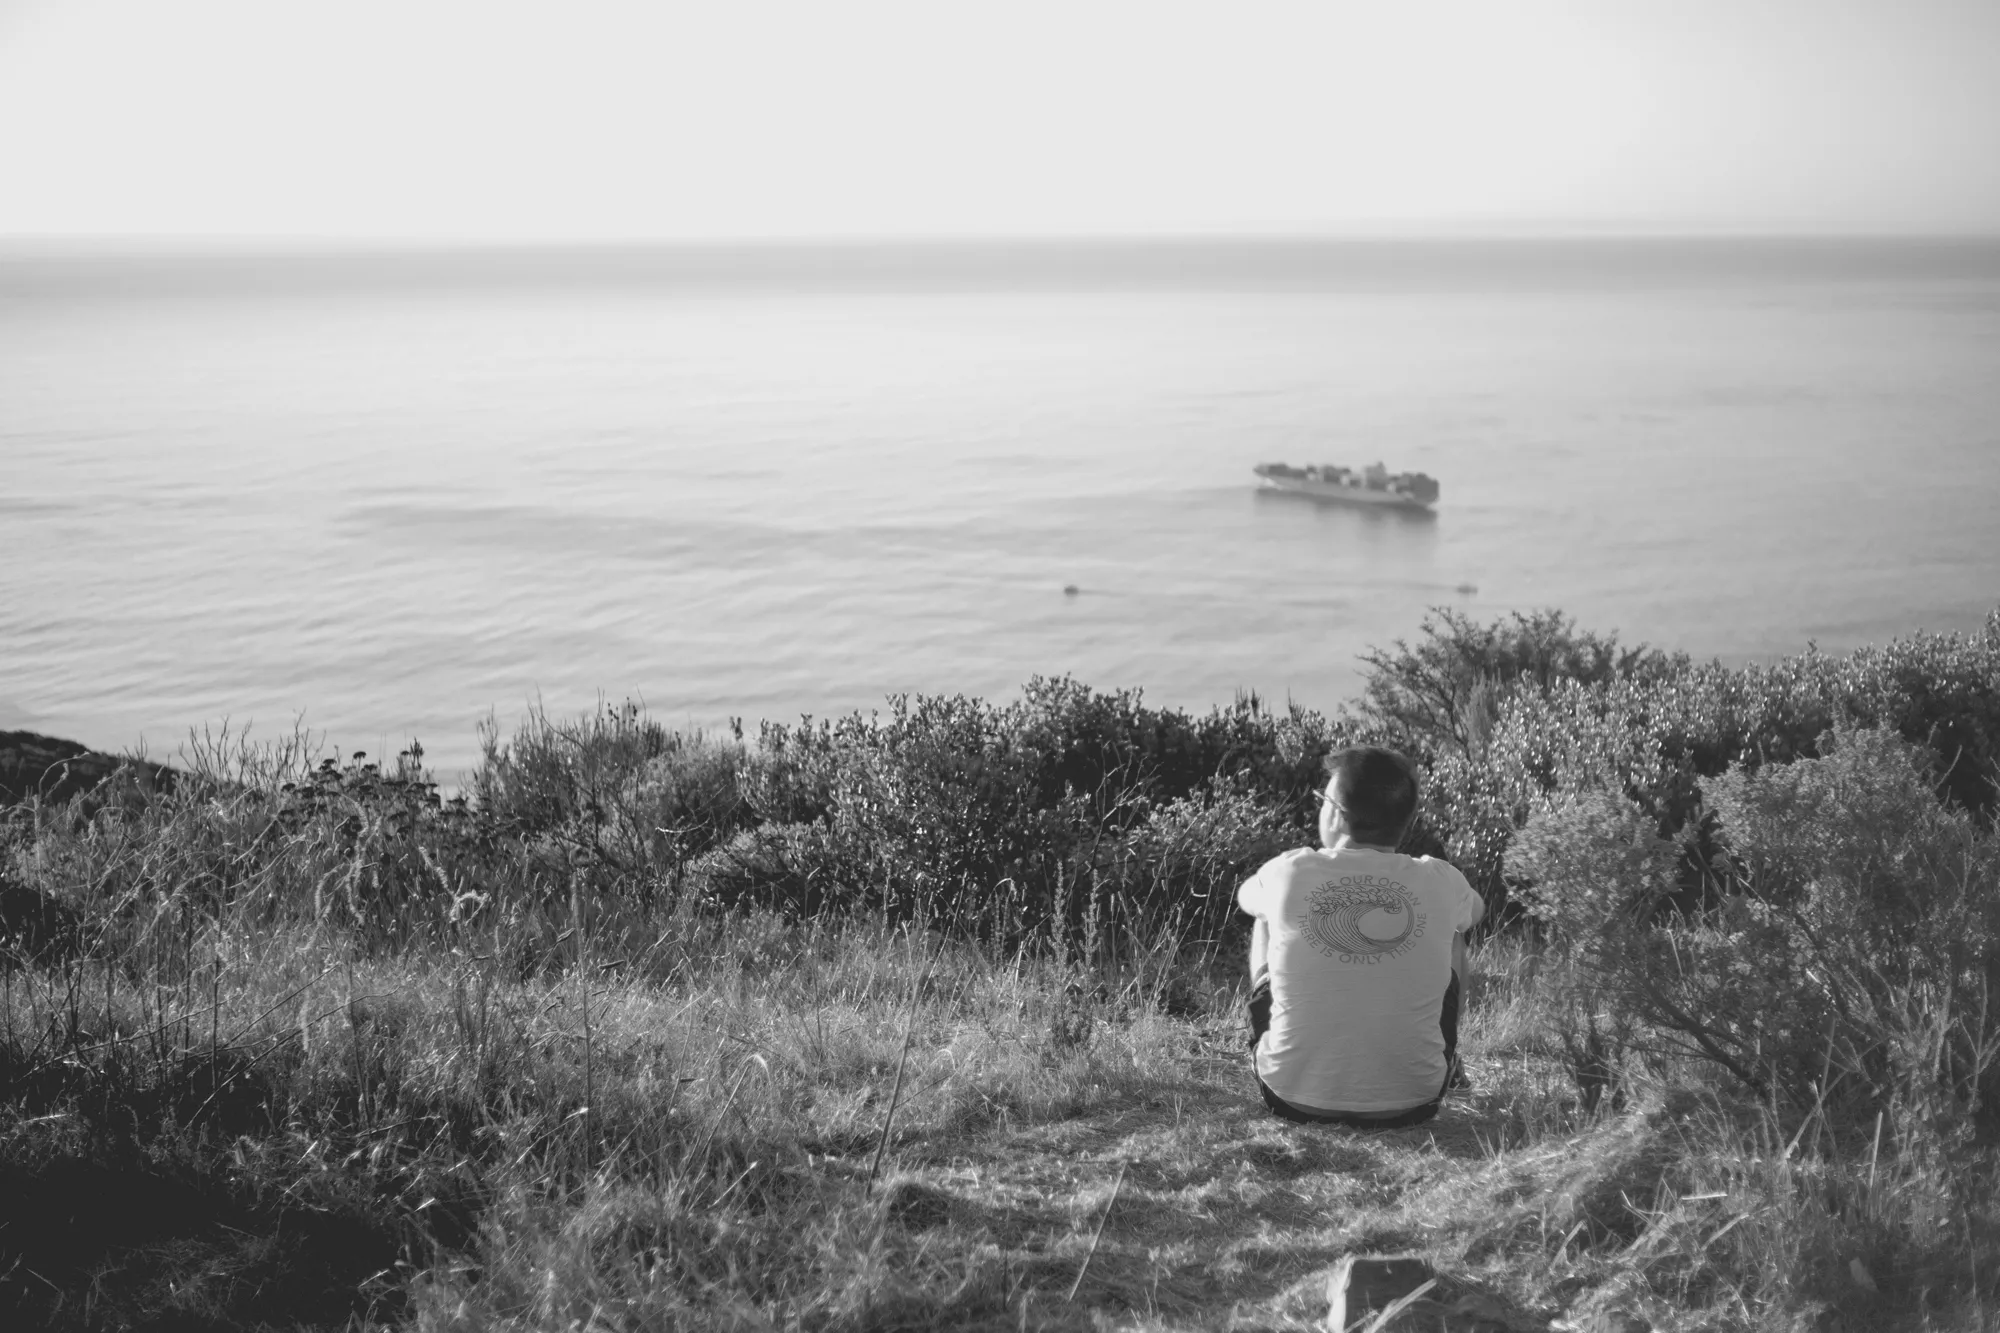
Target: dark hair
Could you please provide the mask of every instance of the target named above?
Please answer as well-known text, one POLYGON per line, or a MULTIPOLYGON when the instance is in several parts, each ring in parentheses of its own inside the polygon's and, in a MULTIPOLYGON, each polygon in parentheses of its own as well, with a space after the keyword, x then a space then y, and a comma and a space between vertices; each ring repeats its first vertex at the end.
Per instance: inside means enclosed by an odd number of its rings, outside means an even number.
POLYGON ((1350 833, 1357 841, 1392 844, 1402 838, 1417 808, 1418 785, 1415 767, 1400 753, 1379 746, 1356 746, 1333 753, 1325 760, 1334 803, 1345 815, 1350 833))

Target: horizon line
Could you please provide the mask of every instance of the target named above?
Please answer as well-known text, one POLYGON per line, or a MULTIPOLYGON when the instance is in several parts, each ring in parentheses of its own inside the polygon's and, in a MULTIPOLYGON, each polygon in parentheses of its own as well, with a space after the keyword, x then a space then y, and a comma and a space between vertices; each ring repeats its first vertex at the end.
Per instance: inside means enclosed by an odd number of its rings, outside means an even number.
POLYGON ((195 256, 367 253, 383 254, 651 250, 740 248, 745 249, 910 247, 920 249, 990 246, 1130 245, 1479 242, 1725 242, 1874 243, 1893 242, 2000 243, 2000 226, 1943 228, 1668 227, 1631 225, 1512 224, 1491 226, 1430 225, 1158 230, 724 233, 538 236, 358 233, 0 232, 0 252, 185 254, 195 256))

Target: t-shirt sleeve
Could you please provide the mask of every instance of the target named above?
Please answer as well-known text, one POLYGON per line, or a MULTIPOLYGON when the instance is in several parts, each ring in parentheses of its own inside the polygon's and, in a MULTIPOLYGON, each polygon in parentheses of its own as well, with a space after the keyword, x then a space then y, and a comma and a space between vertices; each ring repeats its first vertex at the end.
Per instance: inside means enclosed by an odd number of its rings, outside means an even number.
POLYGON ((1454 931, 1466 931, 1483 918, 1485 907, 1482 897, 1470 886, 1469 882, 1457 868, 1446 864, 1445 868, 1448 872, 1459 900, 1453 927, 1454 931))
POLYGON ((1236 900, 1242 911, 1256 917, 1270 917, 1273 906, 1273 891, 1270 872, 1274 862, 1268 862, 1239 887, 1236 900))

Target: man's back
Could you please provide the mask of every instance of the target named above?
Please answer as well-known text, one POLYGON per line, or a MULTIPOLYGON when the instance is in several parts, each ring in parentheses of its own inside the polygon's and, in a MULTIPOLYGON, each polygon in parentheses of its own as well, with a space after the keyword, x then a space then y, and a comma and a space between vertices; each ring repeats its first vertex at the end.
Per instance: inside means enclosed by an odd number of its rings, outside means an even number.
POLYGON ((1266 964, 1272 999, 1268 1029, 1257 1043, 1258 1077, 1282 1100, 1309 1111, 1376 1113, 1408 1109, 1438 1097, 1448 1072, 1440 1015, 1452 974, 1453 940, 1478 920, 1484 906, 1459 871, 1445 862, 1345 844, 1332 850, 1300 849, 1272 859, 1239 892, 1239 904, 1267 928, 1266 964))

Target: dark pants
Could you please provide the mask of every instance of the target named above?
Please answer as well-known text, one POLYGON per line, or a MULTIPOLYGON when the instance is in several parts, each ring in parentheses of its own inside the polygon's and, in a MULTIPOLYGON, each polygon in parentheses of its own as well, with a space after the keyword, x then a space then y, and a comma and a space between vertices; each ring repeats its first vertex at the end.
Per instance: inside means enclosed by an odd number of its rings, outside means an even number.
MULTIPOLYGON (((1440 1024, 1447 1067, 1445 1080, 1436 1098, 1405 1111, 1379 1115, 1370 1115, 1311 1110, 1288 1103, 1273 1092, 1253 1070, 1253 1077, 1268 1108, 1281 1118, 1298 1123, 1335 1123, 1371 1128, 1397 1128, 1420 1124, 1434 1118, 1457 1070, 1457 1034, 1460 1000, 1459 981, 1454 971, 1442 1000, 1440 1024)), ((1252 1052, 1269 1026, 1272 997, 1268 979, 1257 982, 1249 1001, 1250 1045, 1252 1052)))

